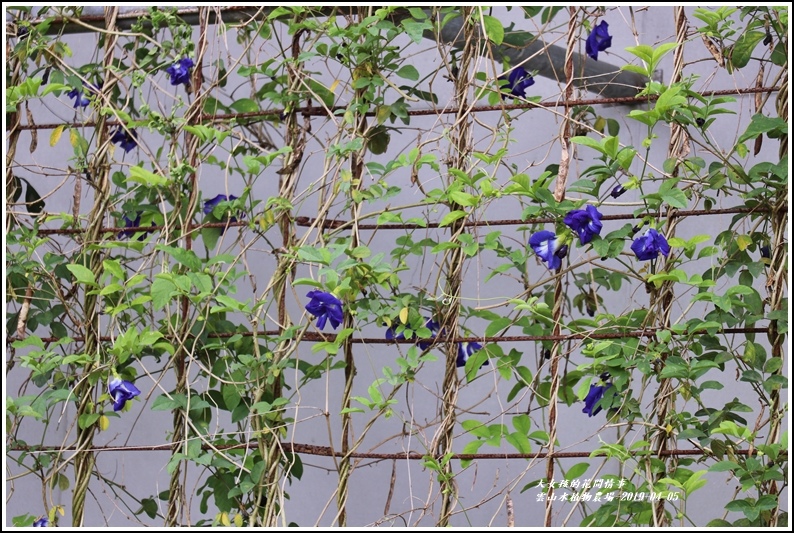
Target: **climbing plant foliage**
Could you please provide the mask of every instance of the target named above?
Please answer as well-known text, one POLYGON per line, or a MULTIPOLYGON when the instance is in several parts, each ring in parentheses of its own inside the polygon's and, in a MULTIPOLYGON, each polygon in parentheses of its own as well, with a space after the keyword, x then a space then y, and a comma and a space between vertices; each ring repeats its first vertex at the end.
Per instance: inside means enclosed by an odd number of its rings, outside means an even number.
POLYGON ((788 8, 767 6, 687 8, 465 7, 152 7, 145 9, 16 6, 6 11, 6 488, 9 525, 437 526, 787 526, 788 455, 788 8), (655 35, 645 33, 649 20, 664 21, 655 35))

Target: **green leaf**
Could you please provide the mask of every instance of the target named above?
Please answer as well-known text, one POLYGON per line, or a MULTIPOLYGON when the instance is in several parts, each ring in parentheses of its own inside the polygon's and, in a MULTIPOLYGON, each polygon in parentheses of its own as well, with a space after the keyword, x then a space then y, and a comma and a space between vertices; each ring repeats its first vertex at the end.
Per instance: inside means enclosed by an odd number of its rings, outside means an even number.
POLYGON ((578 463, 569 468, 565 474, 565 479, 569 481, 575 479, 580 478, 589 468, 591 464, 583 462, 582 463, 578 463))
POLYGON ((681 209, 688 207, 688 200, 684 192, 676 188, 674 188, 660 193, 661 199, 671 206, 681 209))
POLYGON ((152 411, 168 411, 176 409, 184 409, 186 406, 186 398, 184 394, 171 394, 172 398, 169 398, 165 395, 158 396, 153 402, 151 408, 152 411))
POLYGON ((89 413, 80 415, 78 421, 78 425, 81 429, 85 429, 93 425, 100 417, 102 413, 89 413))
POLYGON ((145 186, 150 187, 158 187, 168 185, 169 180, 157 174, 151 172, 139 166, 130 167, 130 175, 129 180, 135 182, 140 183, 145 186))
POLYGON ((421 22, 414 21, 406 19, 406 20, 401 21, 401 24, 410 38, 412 39, 415 44, 420 44, 423 39, 423 32, 426 30, 430 31, 434 28, 430 23, 425 20, 421 22))
POLYGON ((176 291, 176 287, 172 280, 157 276, 151 286, 151 294, 154 310, 159 310, 165 307, 171 301, 173 296, 176 291))
MULTIPOLYGON (((223 229, 218 227, 205 227, 201 229, 201 234, 205 247, 209 250, 215 250, 218 242, 222 234, 223 229)), ((204 223, 219 222, 213 215, 209 215, 204 219, 204 223)))
POLYGON ((497 45, 501 45, 504 40, 504 28, 500 20, 495 17, 487 15, 483 15, 482 20, 483 18, 484 27, 487 37, 497 45))
POLYGON ((766 35, 764 32, 754 31, 748 31, 741 36, 732 47, 729 53, 731 63, 734 68, 743 68, 748 64, 752 53, 756 46, 766 35))
POLYGON ((414 66, 409 64, 410 65, 403 65, 396 73, 397 76, 413 81, 417 81, 419 78, 419 72, 414 66))
POLYGON ((329 109, 333 107, 335 102, 335 97, 334 93, 321 83, 311 78, 306 82, 311 90, 323 103, 329 109))
POLYGON ((740 467, 738 464, 732 461, 723 460, 716 463, 709 468, 709 471, 714 472, 719 472, 732 471, 740 467))
POLYGON ((162 251, 172 256, 177 261, 185 266, 190 270, 196 272, 202 270, 202 263, 200 258, 191 250, 186 250, 182 248, 167 246, 159 243, 156 247, 157 250, 162 251))
POLYGON ((460 205, 466 207, 472 206, 477 204, 478 200, 474 195, 460 191, 451 191, 448 195, 451 200, 460 205))
POLYGON ((486 327, 485 334, 486 337, 490 337, 494 336, 501 331, 507 327, 512 323, 512 319, 508 317, 501 317, 494 320, 486 327))
POLYGON ((75 277, 78 283, 81 283, 86 285, 97 286, 95 279, 94 273, 89 269, 84 266, 76 264, 65 265, 66 267, 75 277))
POLYGON ((230 108, 239 113, 245 113, 256 112, 260 110, 259 105, 254 100, 247 98, 242 98, 230 104, 230 108))
POLYGON ((460 210, 454 210, 444 216, 439 224, 439 227, 443 227, 449 225, 458 220, 466 216, 468 214, 464 211, 460 210))
POLYGON ((756 138, 759 135, 765 133, 773 133, 775 137, 788 132, 788 124, 784 119, 773 117, 767 117, 762 114, 757 114, 752 117, 751 122, 744 134, 739 137, 738 143, 742 143, 747 140, 756 138))

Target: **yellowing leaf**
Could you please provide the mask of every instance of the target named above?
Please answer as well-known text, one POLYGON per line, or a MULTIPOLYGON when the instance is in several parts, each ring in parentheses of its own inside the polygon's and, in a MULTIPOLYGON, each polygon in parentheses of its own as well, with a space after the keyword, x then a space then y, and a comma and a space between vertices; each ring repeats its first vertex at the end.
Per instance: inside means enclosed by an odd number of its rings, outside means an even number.
POLYGON ((331 85, 329 89, 331 92, 335 92, 335 90, 340 82, 340 80, 339 79, 335 79, 333 83, 331 85))
POLYGON ((231 525, 231 520, 230 522, 229 516, 227 512, 222 512, 220 517, 220 521, 223 526, 228 527, 231 525))
POLYGON ((405 307, 401 309, 399 316, 400 320, 403 324, 407 324, 408 319, 409 311, 408 307, 405 307))
POLYGON ((72 147, 76 147, 79 140, 79 134, 76 129, 70 129, 70 143, 72 147))
POLYGON ((234 523, 236 527, 243 527, 243 518, 242 514, 236 514, 234 518, 234 523))
POLYGON ((102 415, 99 420, 99 427, 101 431, 106 431, 109 427, 109 420, 108 416, 102 415))
POLYGON ((50 138, 50 146, 53 147, 57 144, 61 137, 65 127, 65 125, 58 125, 52 132, 50 138))
POLYGON ((738 246, 740 251, 744 251, 748 246, 748 245, 752 243, 752 239, 747 235, 739 235, 736 239, 737 246, 738 246))

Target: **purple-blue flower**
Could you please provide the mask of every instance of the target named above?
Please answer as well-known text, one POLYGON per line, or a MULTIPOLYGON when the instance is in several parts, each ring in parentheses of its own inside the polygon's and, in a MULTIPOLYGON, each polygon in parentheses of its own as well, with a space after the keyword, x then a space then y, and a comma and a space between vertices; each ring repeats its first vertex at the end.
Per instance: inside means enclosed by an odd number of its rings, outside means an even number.
POLYGON ((118 411, 122 410, 127 400, 130 400, 142 392, 131 382, 115 377, 109 382, 109 393, 113 401, 113 407, 114 411, 118 411))
MULTIPOLYGON (((123 216, 123 220, 126 228, 131 228, 140 227, 142 213, 138 211, 134 220, 131 219, 126 215, 123 216)), ((118 238, 128 238, 132 237, 135 233, 142 230, 131 230, 124 230, 118 234, 118 238)), ((142 241, 146 239, 146 234, 142 233, 137 240, 142 241)), ((151 226, 157 226, 153 221, 151 226)), ((145 233, 150 233, 154 230, 149 230, 145 233)))
POLYGON ((306 296, 312 299, 305 307, 308 312, 318 318, 317 323, 317 327, 322 331, 329 319, 332 326, 335 330, 341 324, 344 318, 342 307, 342 302, 334 295, 324 291, 315 290, 309 292, 306 296))
POLYGON ((589 243, 595 235, 599 235, 602 228, 601 218, 602 214, 593 206, 588 204, 584 210, 572 210, 564 217, 564 223, 578 233, 582 245, 589 243))
POLYGON ((48 527, 48 520, 46 517, 42 517, 34 522, 32 527, 48 527))
POLYGON ((81 107, 87 107, 90 103, 90 99, 83 95, 83 90, 74 88, 66 94, 69 98, 73 98, 75 101, 73 106, 74 108, 81 107))
MULTIPOLYGON (((518 66, 511 71, 507 79, 508 85, 504 88, 511 91, 509 92, 515 97, 525 97, 525 90, 535 83, 534 78, 526 72, 525 68, 518 66)), ((502 76, 498 79, 505 81, 505 77, 502 76)))
POLYGON ((174 64, 167 68, 166 72, 170 78, 171 85, 174 86, 181 84, 190 85, 190 70, 194 65, 192 59, 186 57, 179 60, 174 64))
MULTIPOLYGON (((205 200, 203 210, 204 214, 208 215, 212 213, 214 208, 222 201, 232 201, 237 199, 239 197, 232 195, 227 196, 223 194, 218 194, 217 196, 209 200, 205 200)), ((236 219, 232 218, 232 222, 236 221, 236 219)))
MULTIPOLYGON (((440 327, 439 323, 430 317, 426 317, 425 327, 431 331, 431 338, 427 339, 419 340, 417 344, 422 351, 427 350, 432 344, 432 340, 436 337, 440 327)), ((406 340, 403 332, 396 335, 393 327, 389 327, 386 332, 385 337, 388 340, 406 340)))
POLYGON ((581 411, 591 417, 595 415, 602 410, 602 407, 598 404, 608 389, 612 387, 612 383, 606 383, 606 381, 610 376, 608 372, 601 373, 599 384, 591 384, 590 389, 585 399, 585 406, 581 411))
POLYGON ((601 21, 601 23, 595 26, 586 40, 586 53, 595 60, 597 61, 598 57, 598 52, 604 51, 612 45, 612 36, 609 35, 608 30, 608 23, 605 21, 601 21))
POLYGON ((563 237, 557 237, 552 231, 543 230, 532 235, 529 240, 529 244, 533 249, 537 256, 547 263, 549 270, 557 270, 561 268, 562 264, 562 258, 566 256, 568 251, 568 247, 564 242, 563 237))
POLYGON ((623 195, 626 191, 626 189, 622 186, 624 185, 618 185, 613 188, 613 189, 610 194, 613 198, 617 198, 623 195))
POLYGON ((670 247, 665 237, 653 228, 649 228, 644 234, 633 241, 631 248, 634 252, 639 260, 643 261, 656 259, 660 252, 667 257, 670 251, 670 247))
MULTIPOLYGON (((75 108, 80 107, 84 108, 89 105, 91 101, 88 95, 92 95, 99 92, 99 88, 92 85, 84 83, 82 87, 73 89, 67 93, 67 96, 75 100, 73 107, 75 108)), ((101 87, 101 82, 99 87, 101 87)))
MULTIPOLYGON (((460 342, 458 345, 458 351, 456 361, 456 367, 464 367, 469 357, 482 348, 482 345, 477 342, 460 342)), ((489 364, 487 359, 481 366, 489 364)))
POLYGON ((137 133, 133 130, 127 130, 120 126, 119 127, 110 139, 111 143, 118 144, 120 148, 124 149, 126 153, 137 147, 137 133))
MULTIPOLYGON (((233 201, 239 198, 234 195, 227 196, 223 194, 218 194, 217 196, 204 202, 203 211, 205 215, 210 215, 218 204, 223 201, 233 201)), ((238 221, 237 216, 231 216, 225 215, 221 221, 225 222, 226 221, 233 223, 238 221)), ((220 228, 222 236, 226 228, 220 228)), ((243 216, 243 214, 238 211, 238 216, 243 216)))

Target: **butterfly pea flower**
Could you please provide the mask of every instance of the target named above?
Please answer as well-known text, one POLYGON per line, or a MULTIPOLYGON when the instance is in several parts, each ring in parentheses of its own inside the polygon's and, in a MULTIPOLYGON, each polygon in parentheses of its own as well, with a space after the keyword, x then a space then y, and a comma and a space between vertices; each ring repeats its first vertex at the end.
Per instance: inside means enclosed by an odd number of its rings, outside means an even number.
MULTIPOLYGON (((210 215, 218 204, 223 201, 233 201, 239 198, 234 195, 227 196, 223 194, 218 194, 217 196, 204 202, 203 211, 205 215, 210 215)), ((238 221, 237 216, 228 217, 228 215, 224 215, 223 221, 234 223, 238 221)), ((224 233, 226 228, 221 228, 221 236, 224 233)), ((238 216, 243 216, 243 214, 238 212, 238 216)))
POLYGON ((599 235, 602 228, 601 219, 602 215, 593 205, 587 205, 584 210, 572 210, 564 217, 564 223, 578 233, 581 245, 589 243, 595 235, 599 235))
POLYGON ((80 107, 84 108, 89 105, 91 101, 90 97, 96 95, 100 90, 103 84, 102 82, 95 86, 89 83, 83 83, 82 87, 73 89, 67 93, 67 96, 75 100, 73 107, 75 108, 80 107))
POLYGON ((535 83, 534 79, 523 67, 519 66, 513 69, 506 80, 504 76, 499 77, 499 80, 508 82, 508 85, 504 88, 507 90, 515 97, 525 97, 525 90, 535 83))
MULTIPOLYGON (((464 367, 470 356, 482 349, 482 345, 477 342, 458 342, 458 351, 456 361, 456 367, 464 367)), ((487 360, 480 366, 484 366, 490 364, 487 360)))
POLYGON ((552 231, 543 230, 532 235, 529 240, 529 244, 540 259, 546 262, 549 270, 557 270, 561 268, 562 264, 562 258, 566 257, 568 250, 568 245, 564 243, 564 237, 557 237, 552 231))
POLYGON ((120 148, 124 149, 126 153, 137 147, 137 135, 135 130, 129 130, 119 127, 114 133, 110 140, 113 144, 118 144, 120 148))
POLYGON ((617 198, 623 195, 626 191, 625 187, 622 185, 618 185, 613 188, 613 189, 610 194, 613 198, 617 198))
MULTIPOLYGON (((418 345, 421 350, 427 350, 432 344, 432 340, 436 337, 440 327, 439 323, 430 317, 426 317, 425 327, 431 331, 431 338, 427 339, 419 340, 418 345)), ((396 335, 393 327, 389 327, 386 332, 385 337, 388 340, 406 340, 403 332, 396 335)))
POLYGON ((324 291, 317 290, 311 291, 306 296, 312 299, 305 307, 308 312, 318 318, 317 327, 322 331, 329 319, 332 326, 335 330, 341 324, 344 318, 342 303, 337 297, 330 293, 324 291))
POLYGON ((166 72, 170 78, 170 82, 173 87, 182 84, 188 86, 190 83, 190 71, 194 65, 192 59, 186 57, 181 59, 180 59, 174 64, 167 68, 166 72))
POLYGON ((590 384, 590 389, 585 399, 585 406, 582 410, 583 413, 588 414, 588 417, 592 417, 600 412, 603 408, 599 404, 605 393, 608 389, 612 387, 612 383, 607 383, 606 381, 610 376, 608 372, 601 373, 599 384, 590 384))
POLYGON ((653 228, 649 228, 644 234, 634 240, 631 246, 638 260, 644 261, 656 259, 660 252, 667 257, 670 251, 670 247, 665 237, 653 228))
POLYGON ((142 392, 132 383, 114 376, 109 383, 109 393, 113 401, 113 407, 114 411, 118 411, 122 410, 127 400, 130 400, 142 392))
MULTIPOLYGON (((123 219, 126 228, 133 228, 140 227, 142 213, 138 211, 135 220, 130 219, 130 218, 124 214, 123 219)), ((142 230, 133 230, 124 230, 118 234, 118 238, 129 238, 133 236, 136 232, 142 230)), ((137 241, 143 241, 145 238, 145 233, 143 233, 138 237, 137 241)), ((149 230, 145 232, 150 234, 153 230, 149 230)), ((153 221, 151 226, 157 226, 153 221)))
POLYGON ((33 523, 33 527, 48 527, 48 520, 46 517, 42 517, 33 523))
POLYGON ((598 57, 598 52, 604 51, 612 45, 612 36, 609 35, 608 30, 608 23, 605 21, 601 21, 601 23, 595 26, 586 40, 586 53, 595 60, 597 61, 598 57))

